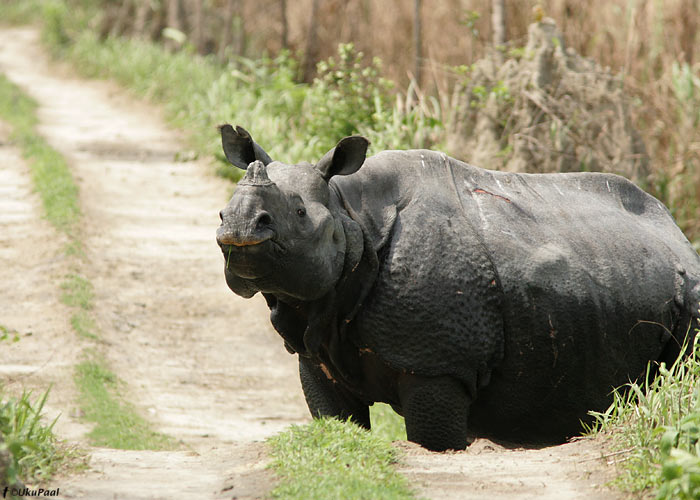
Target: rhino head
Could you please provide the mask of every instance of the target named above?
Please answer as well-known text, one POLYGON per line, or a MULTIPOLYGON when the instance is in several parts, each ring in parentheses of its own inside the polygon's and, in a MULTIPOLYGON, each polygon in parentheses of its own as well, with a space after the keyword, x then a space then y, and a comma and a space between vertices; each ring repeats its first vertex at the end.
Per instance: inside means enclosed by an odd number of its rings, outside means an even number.
POLYGON ((224 125, 220 128, 225 155, 232 164, 246 171, 227 206, 220 212, 221 224, 217 231, 217 241, 225 258, 225 274, 228 286, 237 294, 249 298, 259 291, 283 299, 298 301, 314 301, 328 294, 343 274, 349 242, 341 215, 342 209, 337 197, 330 191, 329 180, 335 175, 346 175, 356 172, 364 162, 368 143, 365 138, 357 136, 344 138, 315 165, 308 164, 288 165, 272 160, 243 128, 224 125))

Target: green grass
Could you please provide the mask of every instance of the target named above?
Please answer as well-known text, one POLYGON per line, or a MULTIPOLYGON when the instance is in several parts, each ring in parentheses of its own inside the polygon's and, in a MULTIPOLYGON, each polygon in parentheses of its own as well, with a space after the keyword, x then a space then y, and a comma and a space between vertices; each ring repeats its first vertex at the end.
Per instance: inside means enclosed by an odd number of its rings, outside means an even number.
POLYGON ((120 395, 121 383, 114 373, 105 368, 107 363, 94 356, 77 365, 75 369, 75 381, 80 394, 80 401, 86 420, 94 422, 95 426, 89 436, 94 445, 119 449, 140 450, 156 450, 173 449, 178 446, 170 437, 152 430, 149 422, 139 415, 132 406, 124 401, 120 395))
POLYGON ((16 342, 20 340, 19 333, 15 330, 0 324, 0 341, 9 341, 16 342))
POLYGON ((63 292, 61 298, 62 302, 75 310, 71 317, 71 325, 74 331, 82 337, 94 340, 98 340, 97 329, 96 323, 90 313, 93 307, 92 301, 94 296, 93 288, 91 282, 86 278, 77 273, 73 273, 66 276, 61 285, 63 292))
POLYGON ((70 321, 73 330, 81 337, 92 340, 99 340, 99 337, 97 333, 98 329, 95 321, 89 313, 80 310, 72 314, 70 321))
POLYGON ((394 412, 390 405, 379 403, 375 403, 370 409, 371 432, 378 437, 387 441, 407 440, 405 424, 404 418, 394 412))
MULTIPOLYGON (((9 452, 9 463, 0 464, 0 486, 17 484, 20 479, 27 482, 39 482, 46 481, 71 453, 64 446, 59 446, 53 432, 54 421, 48 425, 44 425, 41 421, 43 408, 49 393, 48 389, 37 402, 31 402, 31 392, 23 392, 19 398, 7 397, 2 396, 0 406, 0 433, 2 437, 0 441, 0 454, 9 452)), ((0 457, 0 462, 4 462, 4 458, 0 457)))
POLYGON ((76 273, 67 275, 61 285, 63 292, 61 299, 63 303, 69 306, 79 308, 84 310, 88 310, 92 309, 93 289, 92 285, 88 279, 76 273))
POLYGON ((700 343, 698 338, 689 358, 679 359, 670 367, 661 365, 657 376, 652 378, 648 372, 644 381, 629 384, 614 393, 614 401, 605 413, 593 413, 597 420, 591 431, 608 433, 612 435, 614 446, 618 450, 622 473, 616 482, 622 489, 639 494, 655 492, 658 499, 700 499, 700 343))
POLYGON ((51 147, 36 131, 36 102, 25 94, 4 76, 0 73, 0 118, 12 126, 11 140, 19 146, 31 169, 34 185, 42 200, 46 217, 58 230, 71 236, 80 216, 77 194, 78 190, 70 171, 63 157, 51 147))
POLYGON ((1 12, 0 23, 10 25, 27 24, 37 20, 42 11, 41 0, 8 1, 4 0, 1 2, 1 12))
POLYGON ((270 466, 280 479, 280 483, 272 492, 272 497, 290 500, 335 499, 409 499, 414 498, 405 478, 395 471, 393 465, 398 462, 397 450, 386 441, 350 422, 342 422, 335 419, 320 419, 303 426, 295 426, 267 440, 274 458, 270 466))

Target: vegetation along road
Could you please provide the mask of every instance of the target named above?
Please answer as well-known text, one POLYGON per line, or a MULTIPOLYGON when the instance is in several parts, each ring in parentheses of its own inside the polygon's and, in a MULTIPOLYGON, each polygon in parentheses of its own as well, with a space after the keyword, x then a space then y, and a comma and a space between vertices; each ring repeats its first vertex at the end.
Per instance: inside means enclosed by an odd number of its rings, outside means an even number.
MULTIPOLYGON (((0 29, 0 72, 38 102, 39 133, 66 159, 78 187, 81 216, 74 230, 63 233, 43 218, 40 197, 33 191, 30 168, 10 139, 10 126, 0 125, 0 264, 2 323, 18 333, 21 340, 3 348, 2 382, 6 391, 19 393, 24 386, 41 392, 53 383, 45 410, 49 418, 60 415, 55 430, 61 438, 87 451, 88 468, 61 473, 49 481, 66 498, 114 499, 189 498, 260 498, 274 485, 263 440, 292 424, 310 421, 298 380, 296 363, 270 326, 262 297, 245 301, 228 292, 222 274, 223 261, 214 238, 219 212, 230 194, 231 183, 213 176, 211 166, 199 161, 176 161, 185 146, 182 134, 165 128, 157 110, 130 97, 110 83, 77 79, 64 67, 50 63, 40 47, 38 31, 28 28, 0 29), (118 394, 112 414, 123 411, 127 417, 101 433, 103 419, 90 402, 105 384, 118 394)), ((403 441, 395 444, 403 457, 398 467, 421 498, 614 498, 615 493, 603 486, 610 476, 600 441, 583 440, 558 447, 535 450, 511 449, 480 439, 462 453, 433 454, 403 441)))

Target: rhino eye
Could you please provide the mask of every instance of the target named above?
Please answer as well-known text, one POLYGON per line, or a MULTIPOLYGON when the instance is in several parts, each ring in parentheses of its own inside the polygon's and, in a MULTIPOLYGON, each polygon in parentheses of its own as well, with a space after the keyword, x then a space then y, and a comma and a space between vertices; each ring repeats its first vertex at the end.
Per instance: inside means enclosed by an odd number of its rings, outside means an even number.
POLYGON ((304 217, 306 215, 306 211, 302 208, 298 208, 296 212, 299 217, 304 217))

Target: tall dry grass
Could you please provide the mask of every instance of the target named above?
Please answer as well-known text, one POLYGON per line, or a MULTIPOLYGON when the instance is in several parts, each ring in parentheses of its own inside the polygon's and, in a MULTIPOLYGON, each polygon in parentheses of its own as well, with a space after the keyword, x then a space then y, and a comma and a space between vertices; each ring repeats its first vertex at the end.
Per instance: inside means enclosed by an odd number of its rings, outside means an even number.
MULTIPOLYGON (((553 18, 565 34, 569 45, 581 54, 595 59, 602 64, 640 78, 653 78, 674 60, 684 61, 692 65, 700 56, 700 36, 696 35, 700 19, 700 3, 695 0, 591 0, 584 2, 576 0, 508 0, 507 5, 507 35, 512 44, 524 44, 528 26, 534 19, 533 11, 538 4, 546 16, 553 18)), ((325 59, 334 54, 338 42, 351 42, 370 57, 377 56, 385 61, 388 77, 400 82, 405 81, 413 66, 413 2, 405 0, 321 0, 317 21, 320 50, 319 59, 325 59)), ((433 61, 446 67, 468 64, 483 56, 491 39, 490 16, 490 0, 422 0, 423 50, 426 65, 433 61)), ((241 8, 238 12, 249 42, 247 46, 248 55, 253 56, 263 50, 275 52, 281 48, 282 22, 277 0, 240 0, 241 8)), ((288 1, 289 43, 292 50, 305 48, 309 25, 312 0, 288 1)))

